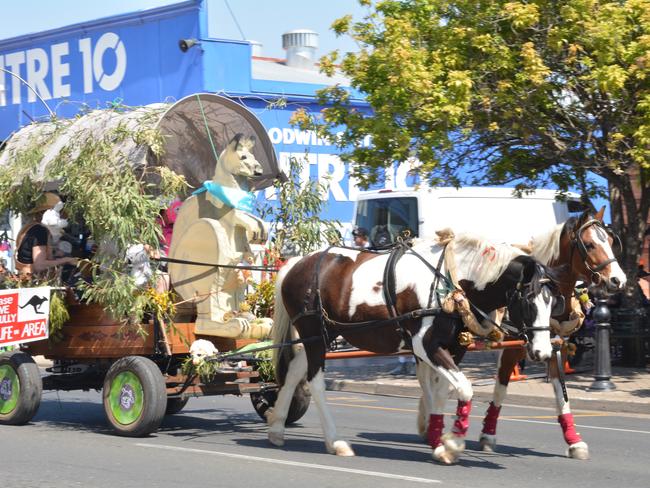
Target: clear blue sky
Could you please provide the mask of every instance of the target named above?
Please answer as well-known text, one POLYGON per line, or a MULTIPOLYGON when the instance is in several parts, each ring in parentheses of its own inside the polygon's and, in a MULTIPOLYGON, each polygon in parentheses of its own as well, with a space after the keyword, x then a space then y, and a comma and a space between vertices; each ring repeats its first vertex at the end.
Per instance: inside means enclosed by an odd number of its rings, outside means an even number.
MULTIPOLYGON (((319 32, 319 56, 338 48, 344 51, 356 50, 353 42, 347 38, 338 38, 330 30, 331 23, 336 19, 349 13, 360 19, 365 10, 354 0, 213 0, 209 0, 211 9, 216 9, 219 22, 216 30, 221 38, 242 39, 240 28, 246 39, 260 41, 263 45, 262 55, 285 58, 281 43, 281 35, 286 31, 304 28, 319 32)), ((0 13, 0 40, 118 14, 149 9, 178 2, 178 0, 13 0, 2 2, 0 13)))

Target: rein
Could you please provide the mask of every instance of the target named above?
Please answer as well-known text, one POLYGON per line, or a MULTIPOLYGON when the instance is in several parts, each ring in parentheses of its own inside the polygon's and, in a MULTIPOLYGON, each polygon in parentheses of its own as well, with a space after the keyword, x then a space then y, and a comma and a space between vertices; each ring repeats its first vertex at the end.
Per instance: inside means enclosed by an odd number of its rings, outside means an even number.
POLYGON ((164 257, 158 258, 150 258, 151 261, 163 262, 179 264, 186 264, 198 266, 244 270, 274 272, 278 272, 280 268, 263 266, 245 265, 232 265, 198 262, 186 260, 164 257))

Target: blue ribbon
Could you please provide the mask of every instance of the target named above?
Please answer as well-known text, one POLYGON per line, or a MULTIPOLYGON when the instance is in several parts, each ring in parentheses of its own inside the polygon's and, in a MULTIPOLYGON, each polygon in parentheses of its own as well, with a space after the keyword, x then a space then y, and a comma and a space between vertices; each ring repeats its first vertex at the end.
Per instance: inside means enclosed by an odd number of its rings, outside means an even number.
POLYGON ((216 183, 213 181, 209 180, 204 182, 202 187, 193 192, 193 195, 197 195, 206 191, 230 207, 249 212, 253 211, 255 199, 255 195, 251 192, 246 191, 231 187, 226 187, 216 183))

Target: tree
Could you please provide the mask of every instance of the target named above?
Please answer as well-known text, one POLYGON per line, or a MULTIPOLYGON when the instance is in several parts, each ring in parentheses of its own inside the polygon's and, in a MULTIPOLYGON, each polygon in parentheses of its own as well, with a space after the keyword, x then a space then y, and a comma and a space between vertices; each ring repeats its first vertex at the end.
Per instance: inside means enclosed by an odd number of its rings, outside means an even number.
POLYGON ((552 184, 562 193, 577 186, 589 197, 609 191, 612 202, 612 220, 624 243, 622 263, 633 287, 650 204, 650 1, 558 0, 505 1, 489 0, 388 0, 375 3, 360 0, 369 10, 363 20, 354 23, 349 15, 334 22, 333 28, 338 35, 350 35, 359 43, 360 51, 339 56, 337 51, 321 59, 322 71, 331 72, 338 68, 350 78, 352 86, 366 93, 373 115, 365 115, 348 105, 348 93, 337 85, 319 92, 320 102, 331 105, 312 120, 323 134, 333 138, 343 151, 342 159, 356 162, 355 176, 366 182, 376 179, 376 169, 412 159, 421 163, 417 170, 434 184, 514 184, 521 192, 552 184), (588 179, 589 171, 604 177, 609 188, 603 188, 588 179), (359 142, 371 135, 372 145, 364 146, 359 142))
POLYGON ((257 211, 263 219, 271 222, 271 251, 279 256, 286 253, 297 255, 303 255, 322 247, 325 243, 338 244, 341 239, 339 221, 322 220, 320 215, 324 202, 322 197, 328 190, 328 182, 318 182, 311 180, 301 184, 301 174, 306 161, 291 157, 289 160, 288 173, 286 181, 277 180, 273 183, 277 193, 277 204, 263 204, 257 211))

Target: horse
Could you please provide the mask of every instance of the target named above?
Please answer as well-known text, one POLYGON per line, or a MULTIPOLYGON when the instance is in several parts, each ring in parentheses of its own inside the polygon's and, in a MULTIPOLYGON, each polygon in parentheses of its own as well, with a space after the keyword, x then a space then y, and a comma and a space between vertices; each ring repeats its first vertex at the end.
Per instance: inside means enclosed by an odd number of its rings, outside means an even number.
POLYGON ((233 266, 249 263, 253 256, 250 246, 250 242, 265 243, 268 234, 265 222, 251 213, 255 196, 249 190, 249 178, 262 174, 263 167, 256 159, 252 151, 256 138, 236 134, 220 154, 218 158, 213 179, 207 182, 183 203, 176 219, 169 254, 172 260, 169 266, 171 283, 184 300, 196 300, 197 306, 196 333, 228 337, 263 338, 270 334, 271 319, 259 319, 239 309, 245 298, 245 287, 246 279, 243 272, 232 268, 193 265, 186 262, 211 263, 233 266))
MULTIPOLYGON (((558 278, 559 288, 567 304, 574 303, 574 307, 567 307, 563 314, 552 320, 553 332, 565 338, 580 327, 584 316, 579 309, 579 304, 574 295, 576 283, 580 280, 593 285, 604 285, 608 290, 613 292, 622 290, 626 283, 626 277, 612 251, 613 237, 608 235, 603 224, 604 207, 594 215, 587 211, 554 227, 551 231, 533 238, 531 245, 531 255, 544 264, 555 267, 559 270, 558 278)), ((500 354, 497 377, 492 400, 485 415, 482 432, 479 439, 483 450, 494 451, 496 444, 496 428, 501 406, 506 396, 509 379, 515 366, 523 357, 523 351, 519 349, 506 349, 500 354)), ((588 459, 589 454, 588 446, 576 431, 568 399, 565 395, 560 378, 560 373, 556 361, 549 361, 549 375, 554 388, 558 418, 567 446, 567 456, 576 459, 588 459)))
POLYGON ((484 314, 497 307, 507 306, 517 331, 529 339, 530 354, 540 359, 549 358, 552 350, 548 320, 555 302, 552 272, 517 248, 462 234, 444 245, 441 241, 417 240, 410 247, 400 243, 391 253, 333 248, 290 259, 277 276, 273 336, 273 342, 278 346, 294 339, 292 347, 280 347, 275 355, 276 379, 280 388, 275 406, 267 412, 269 442, 277 446, 284 445, 284 427, 294 390, 306 380, 320 415, 327 452, 342 456, 353 456, 354 452, 346 441, 338 438, 335 425, 325 401, 324 360, 329 339, 341 335, 357 348, 390 355, 410 343, 418 362, 418 375, 427 380, 427 398, 436 398, 429 403, 433 415, 443 417, 439 399, 447 397, 448 385, 452 385, 460 399, 457 425, 449 439, 442 439, 440 430, 431 432, 430 440, 434 459, 446 463, 454 462, 462 450, 461 444, 466 432, 472 393, 471 384, 457 366, 465 349, 457 339, 465 324, 447 308, 448 297, 458 293, 445 277, 449 272, 463 289, 467 299, 484 314), (437 294, 445 289, 452 290, 442 302, 437 294))

